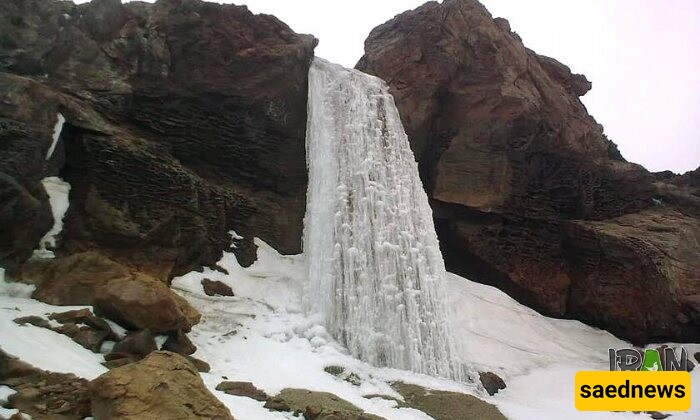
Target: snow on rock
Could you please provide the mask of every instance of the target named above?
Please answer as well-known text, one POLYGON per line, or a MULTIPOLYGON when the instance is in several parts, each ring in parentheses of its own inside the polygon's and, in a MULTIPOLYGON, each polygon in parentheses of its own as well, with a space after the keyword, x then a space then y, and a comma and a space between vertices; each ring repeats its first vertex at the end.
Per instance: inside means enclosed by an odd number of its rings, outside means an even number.
MULTIPOLYGON (((209 362, 212 371, 202 375, 206 384, 237 418, 265 419, 291 419, 290 414, 267 411, 261 402, 216 391, 215 386, 223 380, 248 381, 272 396, 284 388, 293 387, 333 393, 366 411, 390 419, 429 419, 428 415, 413 409, 396 407, 396 403, 379 398, 366 399, 363 395, 378 394, 401 398, 387 383, 398 380, 430 388, 468 393, 496 405, 509 419, 645 419, 649 416, 626 413, 579 412, 574 408, 574 374, 580 370, 608 370, 607 348, 630 346, 607 333, 574 321, 547 318, 518 303, 497 289, 476 283, 449 273, 446 285, 454 334, 461 343, 462 358, 476 369, 493 371, 506 378, 507 388, 491 397, 472 384, 462 383, 401 370, 375 367, 352 357, 316 320, 306 316, 303 307, 305 264, 303 256, 282 256, 258 238, 254 240, 258 248, 258 260, 249 268, 240 267, 232 253, 225 253, 218 265, 229 271, 229 275, 209 269, 189 273, 173 280, 173 286, 203 314, 201 323, 194 327, 190 337, 199 349, 193 356, 209 362), (203 277, 221 281, 232 287, 235 297, 210 297, 205 295, 200 283, 203 277), (323 368, 334 365, 341 366, 360 377, 360 385, 356 386, 325 372, 323 368)), ((700 408, 695 392, 692 412, 674 414, 675 419, 697 419, 700 408)), ((700 350, 699 345, 685 345, 691 352, 700 350)), ((693 381, 700 379, 700 369, 696 369, 693 381)))
POLYGON ((15 391, 11 388, 4 385, 0 385, 0 418, 9 418, 14 414, 18 413, 18 409, 8 409, 3 407, 8 400, 9 396, 15 394, 15 391))
POLYGON ((267 419, 292 418, 283 413, 270 412, 262 407, 263 403, 240 397, 231 396, 215 390, 215 386, 226 376, 228 380, 249 381, 272 396, 287 387, 301 388, 333 393, 368 412, 391 419, 430 419, 426 415, 409 408, 396 408, 394 403, 379 398, 367 399, 363 395, 380 394, 401 398, 387 383, 393 380, 419 382, 427 386, 474 393, 477 387, 405 371, 374 367, 350 356, 347 350, 335 341, 324 327, 305 315, 302 305, 305 265, 302 256, 283 256, 257 238, 254 243, 258 246, 258 260, 250 267, 244 268, 239 265, 232 253, 226 253, 218 264, 228 271, 228 275, 206 268, 203 273, 192 272, 173 280, 172 285, 203 315, 202 320, 189 335, 198 348, 194 356, 211 364, 211 371, 203 375, 205 383, 230 409, 236 418, 267 419), (233 289, 235 297, 210 297, 205 295, 200 284, 202 277, 225 282, 233 289), (324 368, 333 365, 343 366, 361 379, 361 384, 357 386, 324 372, 324 368))
POLYGON ((555 363, 578 362, 603 368, 608 368, 608 348, 620 348, 629 345, 605 331, 590 327, 578 321, 548 318, 514 300, 497 288, 473 282, 449 273, 448 280, 451 314, 464 359, 482 371, 487 370, 503 375, 513 375, 525 373, 531 369, 555 363))
POLYGON ((47 151, 45 159, 48 160, 50 159, 54 152, 62 131, 63 126, 65 122, 65 119, 63 115, 57 112, 57 121, 54 127, 52 138, 52 143, 47 151))
POLYGON ((24 283, 9 282, 5 281, 5 269, 0 267, 0 296, 4 296, 24 298, 29 298, 36 287, 34 285, 22 284, 24 283))
POLYGON ((102 355, 96 354, 84 348, 66 336, 46 329, 29 325, 21 326, 13 322, 15 318, 32 315, 45 317, 49 313, 85 308, 81 306, 55 306, 42 303, 32 299, 14 297, 0 294, 0 348, 7 353, 16 357, 38 368, 50 371, 64 373, 71 373, 90 380, 108 370, 99 363, 104 361, 102 355))
MULTIPOLYGON (((429 420, 427 415, 414 409, 397 407, 396 403, 380 398, 364 398, 371 393, 401 398, 388 384, 397 380, 430 388, 471 394, 497 406, 507 418, 519 420, 576 419, 647 420, 648 414, 580 412, 575 409, 573 399, 575 373, 580 370, 604 370, 608 368, 607 347, 625 347, 629 345, 604 332, 574 321, 550 319, 516 302, 497 289, 448 274, 446 285, 455 336, 463 342, 462 358, 479 370, 493 370, 505 378, 508 387, 491 397, 474 385, 423 375, 408 371, 374 367, 353 357, 316 320, 305 315, 302 304, 305 264, 303 256, 283 256, 257 238, 258 259, 250 268, 241 267, 232 253, 226 253, 219 263, 229 274, 207 269, 202 272, 192 272, 173 280, 173 287, 202 313, 202 320, 189 335, 198 348, 194 356, 209 363, 212 371, 201 374, 205 384, 231 411, 236 418, 262 420, 294 419, 293 414, 266 410, 261 402, 216 391, 215 386, 224 380, 249 381, 272 396, 288 386, 333 393, 368 412, 392 420, 429 420), (234 297, 206 297, 200 283, 203 277, 221 281, 232 286, 234 297), (358 386, 323 371, 327 366, 341 366, 359 377, 358 386)), ((41 369, 71 373, 91 380, 105 371, 102 356, 88 351, 67 337, 42 328, 16 325, 12 320, 20 316, 39 315, 81 308, 52 306, 28 298, 8 295, 10 288, 3 280, 0 284, 0 348, 41 369)), ((687 413, 672 413, 675 420, 695 420, 700 417, 700 393, 694 391, 692 410, 687 413)), ((700 350, 700 344, 684 344, 690 353, 700 350)), ((700 368, 691 373, 696 384, 700 380, 700 368)), ((1 388, 0 399, 11 390, 1 388)), ((7 409, 1 415, 15 412, 7 409)))
POLYGON ((62 231, 63 225, 63 218, 69 206, 69 200, 70 184, 57 177, 47 177, 41 181, 48 195, 51 208, 54 220, 54 226, 44 236, 40 241, 38 249, 34 251, 34 256, 40 258, 54 258, 54 253, 49 248, 56 247, 56 236, 62 231))

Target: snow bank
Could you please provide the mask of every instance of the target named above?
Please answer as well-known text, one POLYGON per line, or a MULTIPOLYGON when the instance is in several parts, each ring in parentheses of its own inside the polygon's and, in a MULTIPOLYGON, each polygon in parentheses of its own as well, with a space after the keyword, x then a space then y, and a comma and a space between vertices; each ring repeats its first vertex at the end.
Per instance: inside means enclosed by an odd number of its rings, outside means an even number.
MULTIPOLYGON (((456 336, 462 343, 462 357, 480 370, 494 370, 505 378, 508 387, 494 396, 488 396, 474 384, 461 383, 400 370, 374 367, 353 357, 329 335, 327 331, 302 311, 304 261, 302 256, 283 256, 257 238, 258 260, 249 268, 240 267, 232 253, 225 254, 219 263, 229 274, 207 269, 174 279, 172 286, 202 312, 202 320, 189 335, 198 348, 194 356, 210 363, 212 371, 202 374, 205 385, 228 407, 236 418, 256 420, 293 419, 292 414, 267 411, 261 402, 216 391, 215 386, 223 380, 248 381, 272 395, 289 386, 333 393, 368 412, 393 420, 426 420, 431 418, 417 410, 395 407, 397 403, 379 398, 364 398, 370 394, 381 394, 401 399, 389 386, 389 382, 398 380, 431 388, 473 394, 497 406, 509 418, 518 420, 575 419, 648 420, 646 414, 579 412, 574 407, 574 374, 580 370, 607 370, 607 346, 622 347, 629 345, 604 332, 573 321, 551 319, 519 304, 498 290, 454 275, 448 275, 449 308, 456 336), (225 282, 234 289, 235 297, 209 297, 204 294, 200 281, 204 277, 225 282), (359 385, 354 385, 323 370, 330 365, 341 366, 359 377, 359 385)), ((67 337, 42 328, 16 325, 12 320, 18 316, 39 315, 81 308, 52 306, 31 299, 8 295, 14 287, 2 281, 0 285, 0 348, 43 370, 72 373, 91 380, 105 371, 102 356, 88 351, 67 337)), ((673 413, 673 420, 697 420, 700 416, 700 392, 694 392, 692 410, 687 413, 673 413)), ((685 345, 691 354, 700 350, 700 344, 685 345)), ((700 380, 700 368, 691 373, 695 384, 700 380)), ((0 387, 0 399, 11 391, 0 387)))
POLYGON ((52 313, 84 308, 80 306, 53 306, 31 299, 0 295, 0 349, 38 368, 54 372, 71 373, 87 379, 93 379, 108 370, 99 363, 104 361, 102 355, 93 353, 73 341, 67 336, 42 328, 29 325, 21 326, 13 322, 15 318, 32 315, 43 316, 52 313))
MULTIPOLYGON (((259 258, 250 268, 242 268, 231 253, 226 253, 218 265, 229 270, 229 275, 207 269, 202 273, 193 272, 174 280, 173 284, 204 316, 190 335, 198 349, 194 356, 209 362, 213 370, 203 376, 205 383, 231 410, 235 417, 266 420, 292 418, 286 414, 267 411, 262 403, 245 398, 227 395, 213 388, 226 377, 230 380, 248 381, 272 395, 288 386, 333 393, 367 411, 391 419, 429 419, 425 414, 412 409, 396 408, 395 403, 379 398, 366 399, 363 395, 380 394, 401 398, 387 384, 398 379, 430 388, 469 393, 496 405, 510 419, 648 419, 645 414, 580 412, 574 406, 574 374, 580 370, 607 370, 607 347, 628 347, 626 343, 605 332, 574 321, 547 318, 518 303, 497 289, 470 281, 453 274, 446 276, 450 315, 457 340, 461 346, 461 358, 478 369, 494 371, 505 378, 508 387, 491 398, 473 384, 461 383, 400 370, 373 367, 350 356, 346 350, 331 338, 326 329, 302 313, 304 262, 302 256, 283 256, 257 238, 259 258), (204 277, 224 282, 233 288, 236 297, 209 297, 204 295, 200 282, 204 277), (360 386, 355 386, 322 370, 329 365, 343 366, 361 379, 360 386)), ((674 413, 674 419, 698 419, 700 412, 699 393, 695 393, 693 408, 690 413, 674 413)), ((700 350, 700 345, 684 345, 691 352, 700 350)), ((700 375, 700 368, 692 373, 696 383, 700 375)))
POLYGON ((70 184, 57 177, 48 177, 41 180, 46 191, 49 196, 49 200, 54 220, 53 227, 44 235, 39 244, 39 249, 34 251, 34 256, 40 258, 54 258, 54 252, 48 249, 56 246, 56 236, 62 231, 63 225, 63 218, 69 206, 69 198, 70 184))

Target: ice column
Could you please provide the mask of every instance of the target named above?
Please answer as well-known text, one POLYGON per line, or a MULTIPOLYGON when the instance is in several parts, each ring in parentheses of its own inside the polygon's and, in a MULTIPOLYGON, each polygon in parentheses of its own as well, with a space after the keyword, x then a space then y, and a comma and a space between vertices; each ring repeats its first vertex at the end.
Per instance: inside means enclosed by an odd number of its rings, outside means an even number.
POLYGON ((309 178, 304 234, 304 244, 308 273, 308 283, 305 295, 307 310, 318 315, 334 337, 344 344, 354 356, 374 365, 410 370, 431 375, 460 379, 460 365, 457 360, 448 323, 444 286, 445 270, 427 198, 418 175, 418 169, 396 107, 385 83, 381 79, 316 58, 310 68, 306 147, 309 178))

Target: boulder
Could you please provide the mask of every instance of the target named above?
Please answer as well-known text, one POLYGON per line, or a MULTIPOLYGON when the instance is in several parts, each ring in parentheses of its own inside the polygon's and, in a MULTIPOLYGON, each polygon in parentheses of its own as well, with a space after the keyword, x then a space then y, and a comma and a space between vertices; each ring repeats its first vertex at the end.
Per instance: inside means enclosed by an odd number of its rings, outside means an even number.
POLYGON ((77 324, 83 324, 99 330, 103 330, 109 332, 113 339, 117 337, 112 331, 108 323, 104 320, 94 315, 89 309, 85 308, 86 309, 73 310, 57 313, 50 313, 49 318, 60 323, 64 323, 71 322, 77 324))
POLYGON ((131 276, 130 271, 124 266, 112 260, 97 252, 88 251, 54 259, 32 259, 23 264, 20 276, 23 282, 35 284, 36 288, 32 295, 33 298, 53 305, 93 305, 96 289, 114 279, 126 278, 131 276))
POLYGON ((130 329, 147 329, 156 334, 180 330, 189 331, 193 325, 199 322, 201 315, 183 298, 176 294, 163 283, 153 278, 137 272, 133 277, 114 279, 98 288, 95 294, 94 303, 95 307, 101 314, 130 329))
POLYGON ((446 391, 430 390, 417 385, 397 382, 391 385, 404 399, 402 406, 422 411, 436 420, 470 419, 491 420, 505 420, 506 418, 496 407, 472 395, 446 391))
POLYGON ((504 381, 501 377, 496 374, 492 372, 479 372, 479 378, 482 385, 489 395, 493 396, 500 390, 505 389, 506 385, 504 381))
MULTIPOLYGON (((130 329, 149 329, 155 333, 173 332, 181 329, 187 331, 199 321, 200 315, 186 300, 175 293, 164 283, 144 273, 136 272, 98 252, 88 251, 48 260, 42 259, 32 259, 24 263, 20 271, 20 280, 37 285, 31 297, 55 305, 93 305, 100 314, 130 329)), ((104 321, 97 319, 88 311, 71 315, 88 324, 93 323, 93 327, 100 329, 109 328, 104 321)))
POLYGON ((86 325, 78 325, 74 323, 68 322, 58 327, 50 328, 55 332, 66 335, 83 347, 95 353, 99 353, 104 341, 111 337, 111 331, 100 330, 86 325))
POLYGON ((169 334, 167 338, 162 347, 162 350, 172 351, 184 355, 190 355, 196 352, 197 348, 182 330, 178 330, 175 332, 169 334))
POLYGON ((27 316, 16 318, 12 321, 19 325, 23 326, 28 324, 31 325, 42 328, 50 329, 52 328, 50 322, 44 318, 35 315, 27 316))
MULTIPOLYGON (((140 331, 131 333, 115 344, 111 352, 122 355, 125 354, 133 356, 138 360, 145 357, 152 352, 158 350, 154 337, 149 329, 145 329, 140 331)), ((113 355, 110 359, 114 359, 113 355)))
POLYGON ((303 389, 285 388, 280 393, 273 397, 268 399, 264 406, 270 410, 290 412, 296 415, 303 414, 305 419, 312 420, 380 420, 384 418, 363 412, 363 410, 331 393, 312 391, 303 389))
POLYGON ((254 386, 251 382, 223 381, 216 386, 216 390, 223 392, 230 395, 247 397, 259 401, 265 401, 270 397, 263 391, 254 386))
POLYGON ((224 296, 234 296, 233 289, 232 291, 231 287, 220 281, 215 281, 210 279, 204 278, 201 282, 204 291, 206 295, 211 296, 217 296, 215 295, 224 296))
POLYGON ((56 313, 49 314, 49 318, 63 324, 55 328, 44 318, 37 316, 28 316, 15 319, 14 322, 23 325, 28 324, 47 329, 67 336, 80 345, 89 350, 96 353, 100 352, 102 345, 105 340, 117 340, 116 336, 106 321, 97 317, 88 309, 82 309, 56 313))
POLYGON ((192 363, 198 372, 206 373, 210 372, 211 368, 209 364, 206 362, 200 359, 187 355, 183 356, 191 363, 192 363))
POLYGON ((138 362, 115 368, 90 382, 89 388, 92 407, 92 415, 97 419, 105 420, 114 419, 132 420, 180 419, 210 419, 222 420, 233 419, 228 409, 208 391, 194 366, 182 356, 171 352, 157 351, 138 362))
POLYGON ((372 30, 365 43, 365 53, 356 68, 384 79, 390 86, 417 161, 421 178, 430 199, 447 269, 479 282, 497 286, 518 300, 549 316, 574 318, 608 330, 635 343, 667 341, 699 341, 700 327, 692 297, 700 292, 700 204, 698 197, 700 170, 681 176, 650 173, 640 166, 624 160, 614 144, 605 137, 602 127, 590 116, 579 98, 591 88, 590 82, 554 59, 530 51, 503 18, 494 19, 477 0, 447 0, 429 3, 399 15, 372 30))

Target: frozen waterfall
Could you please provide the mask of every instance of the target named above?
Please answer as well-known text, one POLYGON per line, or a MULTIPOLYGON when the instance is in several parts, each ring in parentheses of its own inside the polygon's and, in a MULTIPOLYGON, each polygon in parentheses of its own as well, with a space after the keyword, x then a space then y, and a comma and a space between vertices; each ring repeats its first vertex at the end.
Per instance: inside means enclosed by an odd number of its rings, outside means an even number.
POLYGON ((461 366, 457 361, 448 323, 444 286, 445 270, 435 231, 430 208, 418 174, 417 166, 392 97, 381 79, 316 58, 309 71, 309 94, 306 144, 309 179, 304 235, 304 244, 309 280, 305 294, 307 310, 320 316, 331 334, 348 348, 352 355, 373 365, 410 370, 431 375, 461 379, 461 366))

